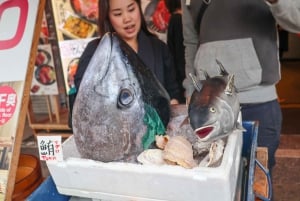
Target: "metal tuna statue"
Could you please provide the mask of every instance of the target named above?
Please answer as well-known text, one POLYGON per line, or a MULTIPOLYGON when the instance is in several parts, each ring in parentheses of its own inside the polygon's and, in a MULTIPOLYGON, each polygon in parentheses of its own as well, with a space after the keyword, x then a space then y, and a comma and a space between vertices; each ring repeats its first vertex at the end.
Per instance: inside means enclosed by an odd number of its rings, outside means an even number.
POLYGON ((170 115, 169 95, 148 67, 147 68, 134 51, 122 40, 115 34, 109 33, 103 36, 89 64, 82 81, 74 104, 72 121, 75 143, 81 157, 106 162, 115 161, 136 162, 137 155, 150 145, 155 139, 153 133, 157 134, 157 131, 152 129, 158 126, 163 134, 163 131, 169 121, 170 115), (151 125, 147 124, 147 118, 150 122, 157 121, 156 125, 151 125), (152 132, 152 137, 148 134, 152 132))
POLYGON ((204 73, 207 80, 197 81, 193 75, 190 75, 194 83, 196 89, 192 94, 188 108, 188 116, 190 124, 193 129, 195 134, 198 136, 200 141, 213 141, 229 135, 235 128, 242 129, 241 123, 240 106, 237 95, 236 89, 234 85, 234 76, 228 73, 219 61, 217 61, 220 68, 220 76, 209 77, 205 71, 204 73))

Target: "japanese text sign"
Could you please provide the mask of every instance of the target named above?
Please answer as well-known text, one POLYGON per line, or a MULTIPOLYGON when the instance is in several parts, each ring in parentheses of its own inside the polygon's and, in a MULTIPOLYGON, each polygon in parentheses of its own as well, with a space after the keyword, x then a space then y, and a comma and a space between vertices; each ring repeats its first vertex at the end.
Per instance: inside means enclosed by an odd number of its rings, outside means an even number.
POLYGON ((40 160, 47 161, 62 161, 63 159, 62 149, 61 136, 37 136, 40 160))
POLYGON ((0 86, 0 126, 6 123, 13 115, 15 111, 17 103, 17 95, 14 89, 8 86, 0 86))

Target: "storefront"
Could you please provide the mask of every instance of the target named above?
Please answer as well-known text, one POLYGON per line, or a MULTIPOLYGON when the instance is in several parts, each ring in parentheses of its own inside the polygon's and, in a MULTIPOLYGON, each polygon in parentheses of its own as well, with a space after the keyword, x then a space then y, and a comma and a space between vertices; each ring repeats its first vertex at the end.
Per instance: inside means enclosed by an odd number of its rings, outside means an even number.
MULTIPOLYGON (((258 151, 264 159, 265 150, 257 149, 257 122, 243 122, 245 131, 234 132, 228 137, 222 161, 217 167, 206 167, 189 170, 179 167, 144 166, 140 164, 110 163, 83 159, 77 154, 71 130, 68 124, 69 110, 68 99, 74 85, 74 74, 77 68, 79 59, 88 42, 97 37, 97 1, 90 1, 89 7, 80 0, 67 1, 63 0, 48 1, 42 0, 11 0, 0 3, 0 33, 4 30, 9 30, 0 35, 0 59, 8 68, 2 68, 0 75, 1 108, 0 113, 0 147, 1 151, 0 192, 1 200, 14 200, 13 194, 18 166, 22 137, 26 116, 36 138, 46 136, 38 141, 40 150, 47 139, 59 145, 64 140, 63 146, 56 149, 52 152, 40 152, 40 160, 45 160, 51 173, 43 182, 39 180, 39 184, 26 195, 28 201, 47 200, 76 200, 76 198, 103 200, 181 200, 197 200, 201 197, 205 200, 243 200, 252 201, 257 194, 262 194, 267 197, 271 187, 268 183, 268 176, 263 175, 258 182, 254 175, 264 171, 259 169, 260 164, 256 157, 258 151), (255 191, 256 185, 262 181, 260 192, 255 191), (17 20, 14 16, 20 16, 17 20)), ((143 0, 143 7, 145 16, 150 26, 155 28, 159 37, 165 41, 166 27, 161 24, 166 23, 168 16, 163 8, 159 6, 162 21, 158 23, 153 20, 150 8, 154 2, 143 0)), ((262 159, 261 164, 266 161, 262 159)))

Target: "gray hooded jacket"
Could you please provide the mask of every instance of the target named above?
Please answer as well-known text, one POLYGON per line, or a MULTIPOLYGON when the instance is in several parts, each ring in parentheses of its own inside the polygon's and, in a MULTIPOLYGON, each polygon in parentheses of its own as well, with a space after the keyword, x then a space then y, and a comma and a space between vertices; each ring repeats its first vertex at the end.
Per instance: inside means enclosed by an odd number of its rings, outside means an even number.
MULTIPOLYGON (((278 54, 277 23, 286 30, 291 32, 300 33, 300 0, 280 0, 276 3, 271 5, 263 0, 211 0, 202 17, 200 28, 194 26, 203 0, 182 0, 183 14, 183 26, 184 42, 186 49, 185 53, 186 65, 186 76, 190 73, 196 74, 201 79, 205 79, 201 70, 205 70, 210 76, 219 75, 219 68, 216 59, 220 61, 228 72, 234 74, 235 78, 235 84, 239 92, 239 98, 241 103, 260 103, 276 99, 277 95, 275 85, 280 79, 280 66, 278 54)), ((191 79, 187 77, 184 82, 184 86, 186 90, 186 95, 189 97, 194 89, 191 79)))

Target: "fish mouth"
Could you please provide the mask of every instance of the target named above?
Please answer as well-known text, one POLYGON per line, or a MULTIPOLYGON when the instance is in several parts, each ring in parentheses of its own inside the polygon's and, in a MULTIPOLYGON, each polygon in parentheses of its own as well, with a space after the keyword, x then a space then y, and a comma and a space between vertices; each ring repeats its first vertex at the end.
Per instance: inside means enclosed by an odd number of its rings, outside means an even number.
POLYGON ((214 126, 210 126, 212 125, 208 126, 202 127, 195 129, 195 131, 194 131, 197 136, 201 139, 205 138, 207 136, 214 130, 214 126))

